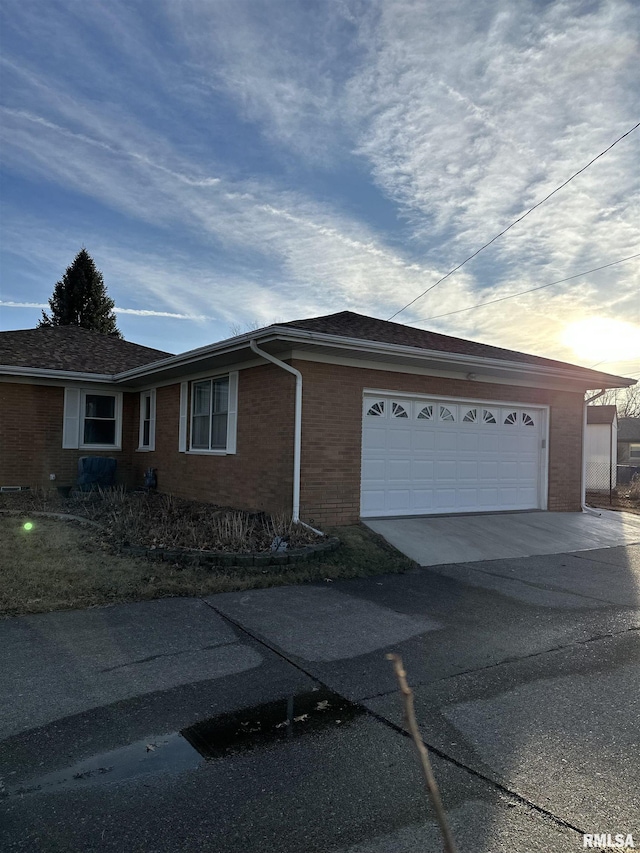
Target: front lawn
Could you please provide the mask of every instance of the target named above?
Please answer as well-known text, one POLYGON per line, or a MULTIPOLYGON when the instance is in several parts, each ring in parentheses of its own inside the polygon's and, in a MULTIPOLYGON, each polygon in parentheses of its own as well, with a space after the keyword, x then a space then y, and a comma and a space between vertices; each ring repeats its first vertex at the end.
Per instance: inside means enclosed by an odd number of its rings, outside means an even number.
POLYGON ((356 525, 325 531, 340 537, 341 547, 322 558, 298 564, 269 567, 227 567, 223 568, 183 567, 165 562, 153 562, 116 555, 100 529, 68 520, 32 516, 27 510, 18 515, 0 515, 0 615, 8 616, 175 596, 194 596, 312 581, 323 581, 405 571, 413 566, 412 562, 394 550, 364 526, 356 525), (25 529, 25 523, 31 523, 31 529, 25 529))

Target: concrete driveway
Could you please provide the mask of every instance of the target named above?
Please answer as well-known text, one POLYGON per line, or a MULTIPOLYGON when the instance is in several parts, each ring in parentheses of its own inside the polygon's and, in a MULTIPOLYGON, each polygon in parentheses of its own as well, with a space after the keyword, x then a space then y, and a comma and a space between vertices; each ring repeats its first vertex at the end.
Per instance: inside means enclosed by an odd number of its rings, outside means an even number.
POLYGON ((631 545, 545 556, 444 565, 398 575, 213 596, 206 599, 173 599, 0 621, 0 723, 0 771, 8 796, 0 800, 0 848, 4 851, 183 851, 311 853, 437 853, 442 847, 404 727, 397 689, 385 652, 400 652, 415 691, 417 712, 459 850, 492 853, 584 850, 582 833, 635 833, 635 847, 640 846, 640 794, 636 785, 640 706, 637 675, 640 661, 640 546, 631 545), (186 732, 202 719, 213 718, 213 731, 257 727, 266 709, 322 687, 356 703, 361 712, 335 717, 321 729, 307 728, 304 718, 288 726, 284 710, 279 736, 205 760, 188 745, 186 732))
POLYGON ((362 519, 367 526, 381 535, 397 549, 423 566, 569 552, 640 543, 640 516, 612 511, 598 510, 599 516, 583 513, 527 512, 425 517, 412 517, 373 519, 362 519))

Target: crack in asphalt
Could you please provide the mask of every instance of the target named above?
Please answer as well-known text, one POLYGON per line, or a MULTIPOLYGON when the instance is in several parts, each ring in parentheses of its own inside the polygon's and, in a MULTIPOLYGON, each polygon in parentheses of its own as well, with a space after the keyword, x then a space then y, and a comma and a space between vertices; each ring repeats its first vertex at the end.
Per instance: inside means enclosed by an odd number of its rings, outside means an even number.
POLYGON ((235 639, 225 642, 217 643, 197 648, 198 649, 189 648, 173 652, 161 653, 110 667, 104 668, 97 671, 101 673, 106 673, 163 658, 167 658, 197 652, 221 648, 231 645, 237 644, 239 641, 235 639))
MULTIPOLYGON (((530 800, 503 784, 456 759, 438 748, 425 741, 425 745, 433 754, 501 792, 516 800, 521 804, 539 813, 556 824, 575 832, 580 835, 584 835, 585 830, 574 825, 545 808, 530 800)), ((333 690, 330 686, 292 659, 279 649, 255 634, 239 622, 222 612, 209 601, 200 599, 218 615, 256 642, 265 647, 309 678, 326 689, 333 690)), ((412 741, 410 733, 382 715, 364 706, 367 714, 395 732, 412 741)), ((338 690, 332 691, 346 699, 338 690)), ((366 700, 348 700, 355 701, 359 704, 366 700)), ((398 691, 387 691, 391 693, 398 691)))

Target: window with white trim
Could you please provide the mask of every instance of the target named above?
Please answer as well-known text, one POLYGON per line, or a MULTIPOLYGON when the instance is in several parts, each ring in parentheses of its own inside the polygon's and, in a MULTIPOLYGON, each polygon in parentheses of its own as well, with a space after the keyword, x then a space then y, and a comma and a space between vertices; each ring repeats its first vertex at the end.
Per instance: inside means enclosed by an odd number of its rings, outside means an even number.
POLYGON ((640 459, 640 443, 629 443, 629 455, 630 459, 640 459))
POLYGON ((64 400, 63 448, 84 449, 120 449, 122 428, 122 393, 78 388, 66 388, 64 400))
POLYGON ((225 376, 190 382, 187 390, 187 383, 182 383, 181 394, 181 437, 184 429, 185 438, 179 438, 180 451, 186 451, 186 412, 190 414, 188 451, 198 453, 223 453, 232 454, 236 453, 237 399, 238 391, 238 373, 234 371, 225 376), (187 393, 191 401, 187 407, 187 393))
POLYGON ((140 408, 139 441, 138 450, 151 451, 155 449, 155 432, 156 410, 156 391, 154 389, 141 392, 140 397, 140 408))

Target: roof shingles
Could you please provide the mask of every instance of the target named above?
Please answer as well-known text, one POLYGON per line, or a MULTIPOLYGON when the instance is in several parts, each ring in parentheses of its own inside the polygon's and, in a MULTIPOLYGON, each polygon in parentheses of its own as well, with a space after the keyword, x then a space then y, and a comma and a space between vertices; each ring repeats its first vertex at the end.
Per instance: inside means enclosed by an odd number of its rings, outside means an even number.
POLYGON ((0 365, 19 367, 111 375, 168 357, 168 353, 125 341, 119 338, 73 326, 57 326, 4 332, 0 333, 0 365))
POLYGON ((337 335, 357 339, 425 349, 431 351, 451 353, 524 363, 545 367, 560 368, 569 368, 576 373, 594 378, 598 372, 564 362, 468 340, 462 339, 362 315, 353 312, 345 311, 329 315, 277 324, 278 326, 293 327, 323 334, 337 335))

